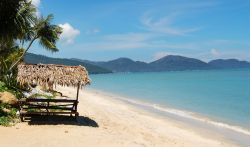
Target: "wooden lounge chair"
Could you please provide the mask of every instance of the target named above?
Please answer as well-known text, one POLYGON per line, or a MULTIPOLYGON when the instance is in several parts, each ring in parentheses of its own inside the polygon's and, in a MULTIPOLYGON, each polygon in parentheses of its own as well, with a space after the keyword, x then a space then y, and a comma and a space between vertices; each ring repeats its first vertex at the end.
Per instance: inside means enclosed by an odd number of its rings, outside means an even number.
POLYGON ((50 99, 32 98, 26 98, 28 99, 23 99, 19 100, 20 111, 20 115, 21 121, 24 121, 24 117, 28 115, 47 115, 66 114, 70 114, 70 116, 75 115, 75 117, 79 116, 79 114, 77 111, 78 100, 68 99, 50 99))

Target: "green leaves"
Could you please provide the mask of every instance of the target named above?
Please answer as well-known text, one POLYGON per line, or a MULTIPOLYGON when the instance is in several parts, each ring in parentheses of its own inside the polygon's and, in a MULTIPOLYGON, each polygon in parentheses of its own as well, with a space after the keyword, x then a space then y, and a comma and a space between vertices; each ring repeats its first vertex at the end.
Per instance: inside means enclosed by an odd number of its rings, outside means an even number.
POLYGON ((8 90, 8 88, 6 87, 4 82, 0 81, 0 92, 2 92, 8 90))
POLYGON ((36 9, 35 8, 30 2, 26 2, 26 0, 1 0, 0 3, 0 44, 2 44, 7 42, 11 42, 14 40, 18 39, 22 39, 28 30, 31 28, 34 23, 36 17, 35 13, 36 9))
POLYGON ((44 47, 46 49, 52 52, 55 52, 59 50, 56 47, 56 41, 59 40, 59 36, 62 32, 62 30, 59 26, 55 25, 52 25, 51 22, 53 18, 53 17, 52 13, 45 18, 42 17, 37 20, 37 22, 34 27, 34 31, 36 32, 36 36, 39 41, 40 45, 44 47))
POLYGON ((62 32, 62 28, 56 25, 52 25, 51 22, 53 18, 53 17, 52 13, 45 18, 41 17, 42 18, 36 18, 36 20, 34 26, 27 32, 26 39, 28 39, 28 41, 30 37, 30 42, 28 46, 23 53, 20 58, 16 59, 18 60, 12 64, 9 70, 12 70, 20 61, 24 56, 27 51, 29 50, 32 45, 34 41, 38 39, 40 45, 49 51, 53 52, 57 52, 58 50, 56 47, 56 43, 58 39, 59 41, 59 37, 62 32))
MULTIPOLYGON (((31 47, 34 41, 38 40, 40 45, 49 51, 53 52, 57 52, 56 42, 59 40, 59 36, 62 32, 62 30, 59 26, 51 24, 51 22, 53 19, 53 15, 49 15, 45 18, 36 16, 36 7, 31 4, 31 1, 23 0, 0 0, 0 81, 0 91, 9 91, 14 94, 19 98, 23 97, 21 89, 24 87, 20 87, 16 79, 17 73, 17 69, 16 67, 22 59, 25 54, 31 47), (27 44, 28 45, 24 50, 23 46, 27 44)), ((13 108, 7 108, 11 111, 9 112, 2 111, 4 107, 0 103, 0 125, 8 125, 12 121, 15 116, 16 110, 13 108)))
MULTIPOLYGON (((38 39, 40 45, 49 51, 53 52, 57 52, 58 48, 56 47, 56 43, 59 39, 59 35, 62 33, 62 29, 59 26, 51 24, 53 17, 52 13, 45 18, 41 17, 37 17, 35 13, 37 8, 31 4, 31 1, 23 0, 1 0, 0 3, 0 55, 4 54, 8 54, 14 51, 10 48, 14 47, 14 42, 20 41, 21 47, 26 43, 24 42, 29 42, 28 45, 21 56, 14 61, 9 70, 12 70, 20 61, 23 57, 25 53, 29 50, 34 41, 38 39)), ((3 61, 0 65, 0 71, 2 69, 3 61)))
POLYGON ((12 108, 10 105, 6 104, 0 104, 0 125, 5 126, 10 126, 14 124, 16 122, 17 116, 16 114, 17 110, 16 108, 12 108), (8 110, 8 112, 7 112, 3 110, 8 110))
POLYGON ((53 52, 57 52, 58 48, 56 47, 56 43, 59 39, 59 37, 62 32, 62 28, 56 25, 50 24, 53 19, 53 15, 51 14, 46 17, 37 17, 35 13, 36 9, 31 3, 31 1, 23 0, 1 0, 0 3, 0 80, 4 82, 8 88, 18 93, 20 88, 16 80, 17 70, 17 66, 22 59, 25 54, 31 47, 34 41, 38 40, 40 45, 47 50, 53 52), (27 45, 27 47, 23 48, 24 45, 27 45))

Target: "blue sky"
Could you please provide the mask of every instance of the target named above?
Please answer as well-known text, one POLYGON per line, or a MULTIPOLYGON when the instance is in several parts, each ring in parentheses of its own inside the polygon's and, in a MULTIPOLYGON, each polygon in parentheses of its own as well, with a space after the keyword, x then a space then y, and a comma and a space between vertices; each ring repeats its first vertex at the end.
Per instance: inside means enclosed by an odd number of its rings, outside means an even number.
POLYGON ((38 15, 43 15, 54 14, 54 23, 63 27, 64 31, 58 44, 59 52, 51 54, 36 43, 29 52, 55 57, 70 58, 76 58, 92 60, 105 61, 121 57, 128 57, 132 59, 149 62, 170 54, 192 57, 208 61, 212 59, 223 58, 236 58, 250 61, 250 0, 152 0, 59 0, 32 0, 39 10, 38 15))

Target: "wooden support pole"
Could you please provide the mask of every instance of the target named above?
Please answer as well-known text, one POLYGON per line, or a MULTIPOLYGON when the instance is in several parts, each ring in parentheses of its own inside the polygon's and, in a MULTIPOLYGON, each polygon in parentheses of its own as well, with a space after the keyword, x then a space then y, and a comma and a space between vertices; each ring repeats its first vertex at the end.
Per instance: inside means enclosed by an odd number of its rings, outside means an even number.
POLYGON ((76 101, 74 105, 76 106, 74 106, 75 108, 75 112, 77 112, 77 114, 75 114, 75 118, 76 117, 79 115, 77 111, 78 99, 79 95, 79 91, 81 82, 79 80, 78 84, 77 91, 76 101))
POLYGON ((80 85, 80 81, 78 82, 77 93, 76 99, 78 102, 79 93, 80 85))

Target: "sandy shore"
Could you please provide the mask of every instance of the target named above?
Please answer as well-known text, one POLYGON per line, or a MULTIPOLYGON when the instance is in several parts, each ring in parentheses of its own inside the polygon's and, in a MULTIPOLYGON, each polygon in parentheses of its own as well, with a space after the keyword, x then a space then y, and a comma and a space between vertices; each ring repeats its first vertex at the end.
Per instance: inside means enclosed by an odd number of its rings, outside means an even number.
MULTIPOLYGON (((178 124, 171 120, 161 118, 121 101, 113 99, 106 95, 86 90, 82 90, 80 93, 79 111, 80 115, 78 123, 65 123, 59 124, 55 123, 35 124, 31 124, 27 122, 20 123, 13 127, 0 127, 0 146, 7 147, 70 147, 99 146, 130 146, 128 147, 137 146, 180 146, 184 147, 199 146, 205 147, 207 146, 211 147, 222 146, 235 146, 219 138, 215 139, 200 134, 185 126, 178 124)), ((75 97, 76 89, 60 87, 57 90, 70 97, 75 97)))

